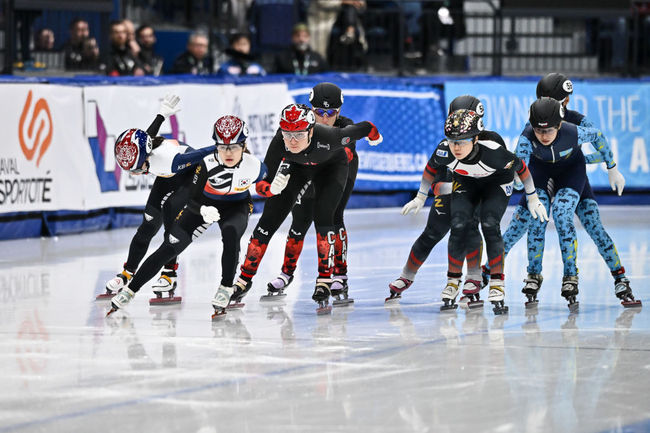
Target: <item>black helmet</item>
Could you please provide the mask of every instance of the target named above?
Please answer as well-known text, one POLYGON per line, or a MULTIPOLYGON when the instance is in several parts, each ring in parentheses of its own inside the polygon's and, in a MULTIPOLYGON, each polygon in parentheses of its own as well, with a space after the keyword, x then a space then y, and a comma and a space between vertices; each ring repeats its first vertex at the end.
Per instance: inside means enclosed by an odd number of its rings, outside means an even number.
POLYGON ((316 85, 310 92, 309 100, 313 107, 324 108, 340 108, 343 103, 343 95, 341 89, 333 83, 325 82, 316 85))
POLYGON ((537 98, 548 97, 561 101, 571 94, 573 93, 573 84, 568 78, 568 77, 560 73, 549 73, 538 82, 536 92, 537 98))
POLYGON ((457 110, 464 109, 470 110, 476 112, 479 116, 483 116, 485 112, 484 107, 481 101, 477 98, 473 96, 469 95, 463 95, 457 97, 453 99, 449 106, 448 115, 457 110))
POLYGON ((482 119, 480 115, 474 111, 466 109, 461 109, 452 112, 445 121, 444 129, 446 138, 453 140, 460 140, 470 138, 478 135, 484 129, 482 119))
POLYGON ((558 100, 548 97, 543 97, 533 102, 529 111, 529 120, 533 128, 547 128, 559 126, 564 116, 564 108, 558 100))

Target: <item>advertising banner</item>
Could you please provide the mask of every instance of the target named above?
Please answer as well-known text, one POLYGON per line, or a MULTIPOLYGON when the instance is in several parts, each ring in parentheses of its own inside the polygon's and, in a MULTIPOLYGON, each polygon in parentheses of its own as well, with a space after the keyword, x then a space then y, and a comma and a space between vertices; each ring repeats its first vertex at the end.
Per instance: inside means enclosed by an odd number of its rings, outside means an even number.
POLYGON ((0 92, 3 96, 0 107, 3 135, 0 151, 0 214, 21 211, 38 211, 62 209, 83 209, 83 196, 79 190, 84 177, 85 165, 90 159, 90 150, 83 148, 82 111, 82 88, 40 84, 0 84, 0 92))
MULTIPOLYGON (((650 143, 650 83, 624 82, 574 81, 574 92, 571 96, 568 108, 579 111, 598 127, 608 140, 614 154, 619 169, 625 178, 627 187, 646 188, 650 187, 650 164, 647 143, 650 143)), ((454 97, 465 94, 471 94, 482 100, 485 106, 486 114, 484 119, 486 128, 496 131, 502 135, 510 149, 514 149, 519 136, 527 121, 529 107, 536 98, 536 80, 524 81, 490 81, 472 80, 448 82, 445 86, 445 101, 450 102, 454 97)), ((587 166, 591 185, 597 188, 610 188, 605 164, 587 166)), ((583 152, 587 154, 596 151, 590 144, 583 144, 583 152)))

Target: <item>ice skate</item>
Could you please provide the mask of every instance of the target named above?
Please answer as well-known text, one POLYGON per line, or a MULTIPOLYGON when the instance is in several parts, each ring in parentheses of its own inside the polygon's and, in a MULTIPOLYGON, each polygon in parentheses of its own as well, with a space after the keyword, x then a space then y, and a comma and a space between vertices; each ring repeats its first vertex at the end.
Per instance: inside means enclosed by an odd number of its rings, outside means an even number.
POLYGON ((119 309, 124 307, 132 300, 135 295, 135 293, 127 287, 125 287, 116 294, 111 300, 111 308, 106 315, 107 317, 119 309))
POLYGON ((578 276, 564 276, 562 281, 562 285, 561 294, 568 302, 568 307, 571 313, 577 312, 579 308, 579 302, 575 299, 579 292, 578 287, 578 276))
POLYGON ((276 278, 268 283, 267 287, 268 293, 260 297, 260 301, 264 302, 267 301, 276 301, 284 299, 286 295, 283 290, 293 281, 294 276, 286 274, 283 272, 276 278))
POLYGON ((390 296, 384 299, 386 303, 398 303, 401 298, 401 294, 412 285, 413 281, 403 277, 399 277, 399 278, 390 283, 389 284, 390 296))
POLYGON ((108 281, 105 286, 106 292, 102 294, 96 295, 96 300, 109 300, 113 298, 116 294, 126 286, 131 279, 133 274, 126 270, 123 270, 122 272, 116 275, 116 277, 108 281))
POLYGON ((471 309, 478 308, 482 308, 484 303, 480 298, 479 293, 482 287, 480 281, 470 279, 466 279, 463 287, 461 300, 458 302, 466 303, 467 308, 471 309))
POLYGON ((177 286, 176 277, 176 271, 163 270, 157 282, 152 285, 152 289, 156 297, 149 300, 149 305, 171 305, 180 303, 182 301, 182 297, 175 297, 174 293, 177 286), (162 295, 166 293, 166 297, 162 295))
POLYGON ((318 277, 316 281, 314 292, 311 298, 318 303, 318 307, 316 311, 318 315, 331 314, 332 307, 329 304, 328 306, 330 293, 331 293, 330 288, 332 284, 332 280, 329 278, 322 278, 318 277))
POLYGON ((446 287, 442 290, 441 298, 444 304, 440 307, 440 311, 452 310, 453 309, 455 310, 458 306, 455 301, 457 296, 459 292, 459 286, 460 280, 456 278, 449 278, 446 287))
POLYGON ((537 295, 538 292, 541 287, 543 280, 542 274, 529 274, 523 281, 525 285, 522 290, 522 292, 527 298, 527 302, 525 302, 525 308, 529 309, 532 308, 536 308, 538 304, 537 295))
POLYGON ((215 311, 212 316, 212 320, 215 320, 226 314, 226 309, 235 290, 235 288, 222 285, 220 285, 212 300, 212 305, 215 311))
POLYGON ((354 299, 348 297, 348 292, 347 275, 341 275, 337 276, 332 276, 331 295, 334 299, 332 303, 334 307, 346 306, 354 303, 354 299))
POLYGON ((625 277, 617 277, 615 281, 615 295, 621 300, 621 304, 626 308, 633 308, 642 306, 641 300, 635 300, 630 285, 629 279, 625 277))
POLYGON ((252 281, 247 281, 240 277, 239 277, 234 285, 234 292, 230 298, 230 302, 228 304, 226 308, 231 309, 243 308, 245 304, 241 302, 242 298, 248 293, 252 286, 252 281))
POLYGON ((505 295, 504 285, 502 280, 491 280, 489 290, 488 301, 493 304, 493 311, 495 315, 507 314, 509 309, 504 303, 505 295))

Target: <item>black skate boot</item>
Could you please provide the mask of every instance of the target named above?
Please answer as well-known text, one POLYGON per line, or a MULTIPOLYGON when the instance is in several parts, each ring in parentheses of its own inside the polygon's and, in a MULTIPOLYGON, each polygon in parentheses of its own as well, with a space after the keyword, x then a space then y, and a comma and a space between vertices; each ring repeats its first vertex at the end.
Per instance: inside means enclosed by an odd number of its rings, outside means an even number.
POLYGON ((579 302, 575 299, 579 292, 578 287, 578 276, 564 276, 562 281, 562 285, 561 294, 568 302, 568 306, 569 310, 573 313, 579 311, 579 302))
POLYGON ((521 292, 527 296, 527 302, 525 302, 525 308, 528 309, 532 308, 536 308, 538 304, 537 295, 538 292, 541 287, 543 280, 542 274, 528 274, 527 278, 523 280, 526 283, 521 292))
POLYGON ((277 301, 282 300, 287 297, 284 292, 285 288, 293 281, 294 277, 293 275, 289 275, 282 272, 279 276, 267 284, 268 294, 260 296, 260 301, 264 302, 273 301, 277 301))
POLYGON ((247 280, 240 276, 237 280, 234 285, 234 291, 230 299, 227 309, 234 309, 243 308, 245 304, 241 302, 242 298, 248 293, 252 286, 252 280, 247 280))
POLYGON ((329 305, 329 297, 331 293, 330 288, 332 284, 331 278, 323 278, 319 277, 316 281, 314 292, 311 298, 318 303, 318 307, 316 311, 318 315, 331 314, 332 307, 329 305))
POLYGON ((332 277, 332 284, 330 288, 332 297, 335 298, 332 303, 333 307, 347 306, 354 303, 354 299, 348 297, 348 285, 347 281, 348 279, 346 275, 338 275, 332 277))
POLYGON ((615 295, 621 300, 621 304, 626 308, 630 308, 641 307, 642 305, 641 300, 635 300, 631 290, 630 283, 629 279, 624 276, 618 276, 615 281, 615 295))
POLYGON ((490 271, 484 264, 481 268, 482 272, 482 275, 481 273, 483 287, 484 287, 488 286, 490 279, 490 271))
POLYGON ((399 277, 399 278, 390 283, 389 284, 390 296, 385 299, 385 303, 390 304, 394 303, 398 303, 401 298, 401 294, 412 285, 413 281, 403 277, 399 277))

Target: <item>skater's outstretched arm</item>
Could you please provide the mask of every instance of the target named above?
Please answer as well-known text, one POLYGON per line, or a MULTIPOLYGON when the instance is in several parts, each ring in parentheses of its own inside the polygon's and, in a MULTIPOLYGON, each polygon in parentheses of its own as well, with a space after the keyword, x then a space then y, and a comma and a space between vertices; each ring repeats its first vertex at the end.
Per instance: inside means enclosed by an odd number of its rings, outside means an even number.
POLYGON ((625 179, 616 166, 612 152, 607 141, 600 130, 592 128, 586 128, 578 125, 577 130, 579 143, 590 142, 595 149, 600 153, 608 169, 608 176, 610 185, 613 191, 617 191, 619 197, 622 193, 625 185, 625 179))

